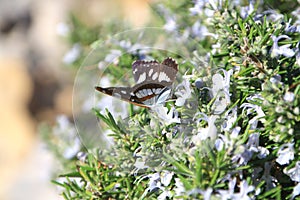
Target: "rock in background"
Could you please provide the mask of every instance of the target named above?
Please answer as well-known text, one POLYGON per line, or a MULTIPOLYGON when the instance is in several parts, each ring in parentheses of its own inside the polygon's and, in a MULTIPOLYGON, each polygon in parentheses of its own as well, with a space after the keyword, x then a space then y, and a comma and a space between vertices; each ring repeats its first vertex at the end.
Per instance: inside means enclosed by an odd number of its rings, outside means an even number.
POLYGON ((51 172, 56 165, 53 158, 42 143, 37 132, 37 125, 43 121, 54 123, 57 114, 64 114, 72 117, 72 86, 75 73, 67 70, 63 67, 62 60, 64 54, 69 48, 67 42, 57 34, 57 27, 59 23, 67 21, 70 12, 74 13, 87 24, 93 25, 105 22, 105 20, 118 19, 127 20, 135 26, 141 26, 151 18, 147 0, 115 0, 111 1, 97 0, 86 1, 58 0, 51 1, 29 0, 5 0, 0 2, 0 108, 1 112, 0 117, 0 200, 27 199, 60 199, 59 194, 50 183, 51 172))

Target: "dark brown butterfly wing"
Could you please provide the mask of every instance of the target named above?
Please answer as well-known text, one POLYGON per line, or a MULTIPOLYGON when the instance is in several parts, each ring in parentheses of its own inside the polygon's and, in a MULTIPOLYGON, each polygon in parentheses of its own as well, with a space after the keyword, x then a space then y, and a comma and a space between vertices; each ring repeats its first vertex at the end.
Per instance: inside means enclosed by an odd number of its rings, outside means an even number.
POLYGON ((111 96, 115 97, 133 104, 141 107, 145 107, 148 108, 149 106, 144 105, 143 102, 138 100, 135 95, 131 95, 132 88, 128 87, 111 87, 105 88, 97 86, 94 88, 98 91, 108 95, 111 96))
POLYGON ((152 105, 149 105, 145 104, 145 102, 152 102, 156 101, 150 99, 154 98, 159 95, 163 91, 166 86, 161 84, 157 84, 156 82, 151 82, 147 83, 144 83, 135 85, 133 88, 129 87, 111 87, 105 88, 96 86, 95 89, 107 95, 115 97, 142 107, 148 107, 152 105))
POLYGON ((105 88, 97 86, 95 89, 103 93, 123 100, 138 106, 149 108, 154 101, 155 104, 156 97, 160 96, 166 97, 169 93, 169 86, 171 86, 175 80, 178 69, 178 65, 175 60, 169 57, 167 58, 161 63, 155 60, 151 61, 147 61, 139 60, 135 61, 132 65, 133 75, 135 80, 137 84, 133 87, 109 87, 105 88), (164 93, 164 95, 160 94, 164 93))
POLYGON ((178 70, 178 66, 177 62, 173 59, 169 57, 170 58, 167 58, 161 63, 155 60, 151 61, 147 61, 139 60, 135 61, 132 65, 133 75, 135 80, 137 84, 145 82, 154 81, 158 82, 159 83, 164 82, 171 86, 174 81, 178 70))

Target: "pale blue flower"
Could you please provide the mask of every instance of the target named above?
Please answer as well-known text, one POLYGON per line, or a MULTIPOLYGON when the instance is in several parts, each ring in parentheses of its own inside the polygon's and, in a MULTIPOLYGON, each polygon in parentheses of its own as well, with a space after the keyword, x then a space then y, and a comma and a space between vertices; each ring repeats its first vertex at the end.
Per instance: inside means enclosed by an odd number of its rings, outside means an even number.
POLYGON ((249 135, 247 143, 246 144, 248 148, 249 146, 249 149, 253 149, 251 148, 256 149, 253 151, 257 151, 257 147, 259 146, 259 133, 253 133, 249 135))
POLYGON ((141 170, 143 170, 148 168, 150 167, 145 164, 145 161, 142 160, 142 158, 137 158, 135 163, 134 164, 135 169, 133 170, 133 174, 135 175, 141 170))
POLYGON ((145 59, 146 55, 149 51, 149 47, 138 43, 136 43, 131 46, 130 47, 127 51, 129 53, 135 55, 139 57, 139 59, 145 59))
POLYGON ((158 8, 159 8, 159 12, 164 16, 165 21, 165 25, 163 27, 167 32, 172 33, 176 32, 178 28, 178 26, 176 20, 176 15, 172 14, 172 13, 169 9, 164 6, 165 5, 160 4, 158 8))
POLYGON ((170 183, 173 177, 174 173, 166 170, 161 171, 163 172, 158 172, 151 174, 145 176, 144 178, 149 178, 148 186, 142 196, 141 199, 145 198, 145 197, 147 194, 148 193, 159 189, 163 191, 163 192, 159 197, 159 199, 163 200, 167 198, 168 197, 172 197, 172 193, 167 189, 167 187, 170 183))
POLYGON ((141 146, 137 148, 136 149, 133 153, 133 157, 137 158, 141 158, 142 156, 142 155, 141 151, 143 147, 141 146))
POLYGON ((60 140, 59 139, 57 146, 62 149, 61 150, 65 158, 69 159, 75 156, 80 150, 81 146, 81 142, 77 134, 75 127, 69 120, 66 115, 59 115, 56 120, 57 121, 57 125, 53 128, 53 132, 60 140))
POLYGON ((217 10, 218 10, 223 7, 223 1, 221 0, 207 0, 209 4, 212 8, 212 9, 216 11, 217 10))
POLYGON ((226 112, 225 115, 225 120, 221 127, 221 130, 224 131, 229 131, 234 127, 232 126, 236 123, 237 119, 237 108, 236 106, 226 112))
POLYGON ((292 195, 291 199, 295 199, 293 198, 297 196, 300 195, 300 183, 298 183, 293 189, 292 195))
POLYGON ((295 51, 289 47, 291 47, 291 44, 288 44, 279 46, 278 44, 279 40, 283 39, 287 39, 290 40, 291 38, 286 35, 282 35, 277 37, 276 36, 272 36, 273 41, 273 45, 271 49, 271 57, 276 57, 280 55, 282 55, 286 57, 293 57, 295 55, 295 51))
POLYGON ((249 1, 249 5, 247 6, 241 7, 241 9, 240 14, 243 19, 244 19, 250 15, 252 12, 253 14, 254 9, 254 5, 255 1, 251 0, 253 1, 249 0, 248 3, 249 1))
POLYGON ((67 64, 70 64, 74 62, 79 58, 81 51, 81 45, 77 43, 75 43, 69 51, 65 54, 63 58, 63 62, 67 64))
MULTIPOLYGON (((132 44, 132 42, 128 40, 120 40, 122 41, 117 41, 116 44, 118 45, 126 52, 133 55, 138 56, 138 58, 142 60, 147 58, 147 59, 151 60, 154 58, 150 57, 147 57, 146 54, 149 53, 149 46, 146 46, 137 42, 136 42, 132 44)), ((137 38, 138 41, 141 38, 137 38)))
POLYGON ((213 43, 211 53, 214 55, 220 53, 221 51, 221 43, 218 42, 214 44, 213 43))
POLYGON ((205 140, 209 138, 212 139, 216 139, 217 133, 217 129, 215 125, 215 121, 217 117, 216 115, 212 115, 208 117, 206 116, 203 118, 198 119, 198 124, 201 120, 205 120, 208 124, 207 127, 203 128, 203 127, 198 128, 197 133, 197 134, 192 137, 192 142, 197 145, 196 146, 201 144, 201 141, 205 140))
POLYGON ((66 151, 63 152, 63 156, 68 159, 73 158, 77 153, 80 150, 81 146, 81 142, 79 138, 77 137, 75 138, 74 138, 72 146, 70 146, 64 150, 66 151))
POLYGON ((257 157, 261 159, 267 157, 265 156, 269 155, 269 151, 264 147, 259 146, 259 135, 261 134, 257 133, 253 133, 249 136, 248 141, 246 145, 248 147, 249 151, 253 152, 254 153, 258 153, 257 156, 257 157))
POLYGON ((218 193, 222 196, 220 196, 222 200, 224 200, 233 199, 234 197, 234 190, 236 183, 236 178, 232 178, 234 179, 229 179, 228 186, 228 190, 219 190, 218 193))
POLYGON ((240 133, 241 127, 239 126, 235 126, 237 127, 234 127, 231 133, 231 138, 237 138, 239 133, 240 133))
POLYGON ((274 10, 267 10, 260 14, 257 14, 254 18, 254 19, 256 23, 260 23, 262 22, 264 17, 268 18, 267 19, 267 20, 272 21, 274 22, 280 20, 281 18, 282 20, 284 16, 278 12, 274 10))
POLYGON ((216 95, 215 100, 212 105, 212 109, 214 114, 219 114, 223 113, 230 104, 230 95, 224 91, 221 91, 216 95))
POLYGON ((294 158, 294 154, 295 152, 294 147, 294 143, 288 143, 286 144, 282 144, 277 153, 277 157, 276 162, 280 164, 281 165, 289 164, 294 158))
POLYGON ((249 137, 247 142, 246 145, 241 146, 237 149, 241 150, 236 152, 238 153, 234 156, 233 157, 233 161, 238 161, 239 159, 239 164, 244 164, 248 163, 249 160, 253 158, 253 154, 255 153, 259 153, 256 155, 261 159, 266 157, 269 153, 269 152, 266 148, 262 147, 259 146, 259 133, 252 133, 249 137))
POLYGON ((282 84, 281 80, 281 76, 278 74, 275 75, 270 78, 270 82, 276 84, 277 85, 282 84))
POLYGON ((84 162, 86 161, 88 154, 85 152, 78 152, 76 156, 79 161, 84 162))
POLYGON ((122 55, 122 52, 121 51, 116 49, 112 49, 109 54, 107 54, 104 60, 106 63, 112 63, 116 65, 118 64, 119 60, 118 58, 122 55))
POLYGON ((283 101, 289 102, 293 102, 295 98, 295 94, 293 92, 289 92, 289 91, 285 93, 283 99, 285 100, 283 101))
POLYGON ((183 82, 176 87, 176 91, 175 94, 177 97, 175 104, 177 106, 182 106, 184 105, 186 100, 191 97, 191 91, 190 84, 189 80, 185 79, 184 78, 183 82))
POLYGON ((220 198, 223 200, 249 200, 253 199, 247 194, 249 193, 253 191, 254 191, 255 187, 251 185, 248 185, 247 181, 245 180, 243 180, 241 181, 239 186, 240 190, 237 194, 235 191, 236 185, 236 178, 232 178, 234 179, 230 179, 228 185, 228 190, 219 190, 220 198))
POLYGON ((291 33, 300 32, 300 26, 292 25, 291 26, 292 19, 289 19, 289 20, 285 27, 285 31, 288 33, 291 33))
POLYGON ((156 173, 150 174, 147 176, 149 178, 148 187, 146 190, 147 191, 151 191, 149 192, 153 191, 153 190, 161 187, 160 179, 160 175, 157 171, 156 173))
POLYGON ((180 196, 184 194, 185 190, 184 186, 180 179, 179 178, 175 178, 175 190, 174 188, 175 193, 175 197, 178 196, 180 196))
POLYGON ((227 149, 231 149, 235 148, 234 145, 239 133, 241 129, 241 127, 237 126, 232 130, 231 134, 227 134, 225 135, 219 134, 218 137, 220 137, 216 140, 215 145, 216 149, 219 151, 220 151, 224 148, 227 149))
POLYGON ((258 149, 258 153, 257 157, 260 159, 263 159, 267 157, 270 153, 268 149, 264 147, 259 146, 258 149))
POLYGON ((66 23, 62 22, 61 22, 57 24, 56 29, 57 34, 63 36, 67 36, 70 32, 70 28, 66 23))
POLYGON ((98 69, 102 70, 106 70, 105 69, 108 65, 109 64, 104 61, 100 61, 98 64, 98 69))
POLYGON ((203 14, 207 16, 208 17, 212 17, 215 11, 220 10, 218 9, 222 7, 222 1, 220 0, 195 0, 194 5, 195 6, 189 9, 189 10, 192 15, 203 15, 203 14))
MULTIPOLYGON (((256 114, 253 118, 249 120, 249 124, 251 125, 250 129, 253 130, 255 130, 257 127, 258 121, 261 121, 263 123, 265 122, 265 118, 264 120, 265 114, 262 109, 261 106, 249 103, 243 103, 241 106, 242 109, 243 107, 243 111, 244 113, 246 110, 246 115, 253 114, 251 115, 256 114)), ((260 99, 260 96, 252 96, 251 98, 247 98, 247 100, 255 101, 255 97, 256 98, 260 99)))
POLYGON ((206 26, 202 25, 201 24, 199 21, 196 21, 191 28, 192 36, 199 38, 201 40, 203 40, 206 36, 210 35, 206 26))
MULTIPOLYGON (((295 24, 297 24, 299 28, 300 22, 300 7, 298 6, 295 10, 290 13, 292 14, 294 19, 295 19, 295 24)), ((298 4, 299 2, 299 0, 298 0, 298 4)))
POLYGON ((229 90, 230 86, 230 76, 232 75, 233 71, 234 70, 231 70, 227 71, 222 69, 221 71, 223 72, 224 76, 223 76, 219 73, 214 74, 212 77, 212 87, 210 90, 212 93, 212 97, 216 99, 215 100, 212 106, 215 114, 219 114, 223 112, 230 103, 230 94, 229 90))
POLYGON ((164 186, 168 186, 170 183, 173 177, 174 173, 175 172, 172 172, 164 170, 164 171, 161 172, 161 182, 164 186))
POLYGON ((253 154, 253 152, 248 149, 245 145, 241 145, 239 146, 235 149, 235 150, 234 154, 236 155, 232 156, 232 159, 230 159, 234 162, 239 164, 240 165, 244 165, 248 163, 251 158, 252 160, 253 154))
POLYGON ((216 96, 219 91, 222 90, 229 94, 230 82, 230 78, 233 72, 233 70, 232 69, 228 71, 222 69, 219 71, 222 71, 224 75, 223 77, 220 73, 218 73, 214 74, 212 78, 212 90, 213 96, 216 96))
POLYGON ((213 190, 212 188, 207 188, 206 190, 202 191, 201 192, 202 196, 203 194, 203 199, 206 200, 210 200, 211 198, 211 197, 213 190))
POLYGON ((296 46, 297 51, 296 56, 296 64, 300 66, 300 49, 299 45, 300 47, 300 42, 298 42, 296 46))
POLYGON ((219 139, 216 139, 215 143, 215 147, 217 150, 218 151, 222 151, 224 147, 224 143, 222 139, 218 138, 219 139))
POLYGON ((210 200, 212 198, 212 194, 213 190, 212 188, 207 188, 206 190, 198 189, 193 189, 190 191, 186 193, 190 196, 192 195, 195 196, 199 194, 201 194, 203 198, 203 200, 210 200))
POLYGON ((162 193, 156 198, 159 200, 165 200, 171 198, 173 196, 171 192, 172 191, 168 191, 170 190, 164 188, 162 193))
POLYGON ((299 182, 300 184, 300 161, 297 161, 295 165, 296 166, 288 170, 285 167, 284 172, 284 173, 288 175, 291 179, 293 181, 299 182))
POLYGON ((172 32, 176 31, 178 27, 176 21, 174 17, 168 17, 166 20, 166 24, 162 27, 168 32, 172 32))
POLYGON ((242 182, 240 184, 240 191, 239 193, 235 195, 235 198, 238 200, 249 200, 247 199, 251 200, 252 198, 248 196, 248 193, 252 192, 253 190, 254 192, 255 187, 251 185, 250 186, 246 180, 242 180, 242 182))
POLYGON ((241 165, 247 164, 249 161, 249 160, 253 158, 254 153, 259 153, 257 154, 261 156, 260 157, 266 156, 264 155, 269 153, 268 152, 265 148, 261 148, 257 145, 259 145, 259 133, 252 133, 249 137, 247 143, 244 145, 238 146, 236 149, 235 154, 232 158, 232 161, 237 162, 241 165), (261 151, 263 152, 260 152, 261 151))
POLYGON ((178 114, 177 110, 173 107, 171 107, 169 111, 167 107, 166 107, 158 105, 159 106, 155 106, 151 109, 157 114, 158 118, 159 118, 163 121, 165 125, 168 125, 174 123, 181 123, 181 121, 178 114))
POLYGON ((194 7, 190 8, 189 11, 190 11, 192 15, 201 15, 203 12, 206 2, 207 1, 201 0, 196 0, 194 4, 194 7))
POLYGON ((120 47, 126 50, 129 50, 130 49, 132 45, 130 41, 128 40, 121 40, 119 43, 120 47))
POLYGON ((262 94, 255 94, 246 98, 247 101, 251 101, 264 100, 264 98, 260 95, 262 94))

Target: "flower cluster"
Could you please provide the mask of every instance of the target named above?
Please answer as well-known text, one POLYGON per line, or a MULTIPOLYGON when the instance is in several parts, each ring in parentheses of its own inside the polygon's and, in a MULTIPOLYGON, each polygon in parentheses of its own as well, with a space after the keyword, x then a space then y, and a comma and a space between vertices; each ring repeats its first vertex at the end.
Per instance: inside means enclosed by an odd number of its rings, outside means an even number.
MULTIPOLYGON (((77 198, 150 199, 252 199, 260 198, 275 199, 292 199, 300 196, 300 164, 299 159, 300 137, 300 34, 298 8, 291 14, 295 16, 296 22, 290 19, 286 19, 282 13, 272 10, 264 10, 264 2, 249 1, 247 6, 240 6, 241 1, 199 1, 161 5, 154 7, 165 19, 163 27, 167 32, 178 38, 174 41, 184 41, 192 58, 174 55, 179 64, 178 79, 174 84, 170 98, 165 104, 148 109, 128 107, 122 104, 120 111, 122 119, 116 117, 116 107, 120 107, 120 103, 113 103, 104 98, 100 99, 95 107, 96 115, 100 120, 100 125, 111 130, 111 136, 114 141, 113 148, 107 151, 102 150, 81 159, 76 175, 81 177, 86 184, 80 189, 71 182, 59 185, 66 188, 65 197, 70 199, 75 196, 69 191, 74 192, 77 198), (189 40, 197 41, 190 44, 189 40), (123 117, 129 113, 129 118, 123 117)), ((111 39, 110 49, 106 51, 98 63, 98 70, 107 72, 107 76, 101 79, 111 85, 125 77, 133 60, 159 58, 165 54, 151 49, 136 41, 120 39, 111 39)))

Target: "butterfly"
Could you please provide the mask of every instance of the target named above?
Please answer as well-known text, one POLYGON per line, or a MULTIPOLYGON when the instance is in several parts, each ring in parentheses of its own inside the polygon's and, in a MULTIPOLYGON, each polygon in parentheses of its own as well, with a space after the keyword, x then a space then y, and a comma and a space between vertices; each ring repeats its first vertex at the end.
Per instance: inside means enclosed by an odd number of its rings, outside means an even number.
POLYGON ((95 87, 96 90, 103 93, 120 99, 141 107, 149 108, 158 105, 164 104, 166 100, 170 97, 171 93, 171 88, 176 77, 178 70, 178 65, 176 61, 172 58, 168 57, 160 63, 156 60, 147 61, 145 60, 137 60, 132 63, 132 70, 134 79, 137 84, 132 87, 109 87, 105 88, 98 86, 95 87))

